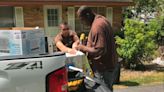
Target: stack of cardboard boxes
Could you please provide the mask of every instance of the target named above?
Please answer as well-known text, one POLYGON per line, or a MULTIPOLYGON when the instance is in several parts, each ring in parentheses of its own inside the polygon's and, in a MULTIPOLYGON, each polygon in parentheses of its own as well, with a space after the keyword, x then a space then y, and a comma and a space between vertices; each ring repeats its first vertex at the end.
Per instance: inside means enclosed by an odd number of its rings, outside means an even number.
POLYGON ((0 56, 17 55, 21 55, 38 54, 44 54, 45 52, 45 39, 44 30, 40 28, 37 29, 33 28, 12 28, 10 29, 5 30, 1 29, 0 32, 0 56))

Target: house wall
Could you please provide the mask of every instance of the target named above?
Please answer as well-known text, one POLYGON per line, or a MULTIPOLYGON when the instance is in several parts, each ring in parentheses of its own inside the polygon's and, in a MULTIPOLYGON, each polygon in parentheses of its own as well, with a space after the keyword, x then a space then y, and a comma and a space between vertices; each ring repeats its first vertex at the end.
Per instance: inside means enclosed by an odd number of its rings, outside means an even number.
POLYGON ((39 26, 40 27, 44 27, 44 21, 43 10, 43 6, 29 6, 31 7, 27 6, 25 6, 23 7, 24 17, 24 26, 27 27, 34 27, 39 26))
MULTIPOLYGON (((23 6, 24 18, 24 26, 27 27, 36 27, 34 26, 44 27, 44 19, 43 10, 43 6, 34 6, 28 7, 30 6, 25 6, 24 8, 23 6)), ((120 29, 122 26, 122 7, 113 7, 113 25, 112 23, 114 31, 116 31, 120 30, 120 29)), ((62 20, 63 22, 67 22, 68 18, 66 17, 68 16, 67 13, 67 6, 63 6, 62 9, 62 20)))
POLYGON ((122 26, 122 19, 123 21, 122 12, 122 7, 113 7, 113 30, 115 31, 119 31, 122 26))
POLYGON ((68 17, 67 10, 67 6, 62 6, 62 22, 67 22, 68 18, 66 17, 68 17))

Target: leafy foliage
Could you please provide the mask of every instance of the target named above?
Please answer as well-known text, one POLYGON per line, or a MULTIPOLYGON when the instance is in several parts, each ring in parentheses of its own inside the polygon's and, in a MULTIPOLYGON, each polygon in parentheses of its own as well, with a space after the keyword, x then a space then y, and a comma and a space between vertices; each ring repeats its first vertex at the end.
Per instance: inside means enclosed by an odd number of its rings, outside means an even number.
POLYGON ((150 24, 146 25, 144 23, 137 20, 130 19, 126 19, 128 20, 125 20, 124 35, 126 37, 122 38, 118 37, 120 36, 116 36, 116 42, 118 45, 117 51, 120 56, 125 59, 125 60, 127 64, 125 65, 129 68, 133 68, 137 67, 143 59, 148 59, 148 57, 150 57, 154 51, 156 47, 156 43, 155 38, 157 34, 157 29, 159 29, 157 22, 150 22, 150 24))
POLYGON ((161 1, 159 0, 134 0, 134 1, 136 4, 135 8, 136 8, 138 13, 139 12, 145 11, 150 12, 155 11, 157 7, 158 1, 161 1))
POLYGON ((158 19, 158 25, 159 29, 158 27, 158 33, 156 39, 159 46, 163 46, 162 45, 164 46, 164 16, 160 16, 158 19))
POLYGON ((125 21, 123 22, 125 23, 124 30, 124 37, 117 36, 116 38, 116 42, 118 45, 117 51, 120 56, 126 61, 126 66, 129 68, 133 68, 137 67, 140 63, 141 61, 145 61, 151 58, 154 52, 158 46, 163 46, 164 44, 164 4, 164 0, 134 0, 135 4, 135 5, 124 9, 124 14, 123 16, 125 21))
POLYGON ((164 16, 164 0, 134 0, 135 5, 131 7, 125 8, 124 11, 124 17, 127 18, 140 18, 142 14, 143 16, 144 14, 145 18, 151 17, 154 12, 155 17, 156 16, 162 16, 160 15, 164 16))

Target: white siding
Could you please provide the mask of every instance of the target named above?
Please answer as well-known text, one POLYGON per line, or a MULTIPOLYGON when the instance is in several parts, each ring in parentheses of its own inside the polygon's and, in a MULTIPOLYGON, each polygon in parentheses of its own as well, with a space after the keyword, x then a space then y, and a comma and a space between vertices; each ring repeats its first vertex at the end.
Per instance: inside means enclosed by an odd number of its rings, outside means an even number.
POLYGON ((75 8, 73 7, 68 7, 68 12, 67 10, 68 16, 68 23, 70 27, 71 25, 71 29, 74 30, 75 30, 75 8))
POLYGON ((15 7, 15 21, 16 27, 24 27, 24 21, 23 12, 23 8, 21 7, 15 7))
POLYGON ((109 21, 110 21, 111 25, 113 24, 113 8, 111 7, 107 7, 106 12, 106 16, 109 21))

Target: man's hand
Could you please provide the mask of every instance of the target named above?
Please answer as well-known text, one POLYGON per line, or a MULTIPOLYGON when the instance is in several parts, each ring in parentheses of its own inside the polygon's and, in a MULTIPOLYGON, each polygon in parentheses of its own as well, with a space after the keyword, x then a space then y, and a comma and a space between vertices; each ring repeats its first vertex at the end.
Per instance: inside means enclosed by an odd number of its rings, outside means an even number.
POLYGON ((101 49, 96 48, 98 49, 93 48, 95 47, 90 47, 83 45, 79 44, 76 48, 76 49, 81 51, 85 53, 87 52, 91 54, 97 54, 101 49))
POLYGON ((77 50, 84 51, 85 47, 84 45, 79 44, 76 48, 77 50))
POLYGON ((72 46, 72 49, 76 49, 77 47, 80 43, 79 39, 78 41, 74 42, 72 46))
POLYGON ((75 49, 68 49, 68 53, 72 54, 76 54, 77 50, 75 49))

